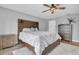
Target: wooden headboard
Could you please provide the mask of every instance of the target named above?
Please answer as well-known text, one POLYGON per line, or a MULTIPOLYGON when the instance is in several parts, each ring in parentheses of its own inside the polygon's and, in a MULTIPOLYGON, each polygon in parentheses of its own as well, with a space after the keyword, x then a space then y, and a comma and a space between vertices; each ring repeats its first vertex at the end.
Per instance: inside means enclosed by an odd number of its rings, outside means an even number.
POLYGON ((18 19, 18 32, 20 32, 24 29, 22 28, 31 28, 32 27, 40 29, 39 28, 39 23, 37 22, 31 21, 20 19, 18 19))

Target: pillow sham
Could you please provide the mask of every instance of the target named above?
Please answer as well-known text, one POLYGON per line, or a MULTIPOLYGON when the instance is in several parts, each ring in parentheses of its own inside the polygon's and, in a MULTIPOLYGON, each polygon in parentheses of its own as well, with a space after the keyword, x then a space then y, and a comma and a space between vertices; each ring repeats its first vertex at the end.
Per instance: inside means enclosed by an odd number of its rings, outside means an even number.
POLYGON ((38 31, 38 29, 37 28, 33 28, 32 26, 31 31, 38 31))
POLYGON ((29 28, 23 28, 22 32, 23 30, 23 32, 27 31, 31 31, 31 29, 29 28))
POLYGON ((23 30, 23 32, 30 31, 38 31, 38 28, 34 28, 32 27, 30 28, 23 28, 22 32, 23 30))
POLYGON ((34 28, 36 32, 37 30, 38 32, 38 28, 34 28))

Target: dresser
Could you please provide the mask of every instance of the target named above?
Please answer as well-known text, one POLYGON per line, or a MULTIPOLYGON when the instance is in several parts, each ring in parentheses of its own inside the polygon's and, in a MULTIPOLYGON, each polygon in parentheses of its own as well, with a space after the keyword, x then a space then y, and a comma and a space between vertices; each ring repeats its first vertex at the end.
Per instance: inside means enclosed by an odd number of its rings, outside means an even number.
POLYGON ((72 41, 72 24, 62 24, 58 25, 58 32, 59 34, 62 38, 62 40, 72 41))
POLYGON ((0 49, 2 49, 2 36, 0 36, 0 49))
POLYGON ((1 49, 13 46, 18 43, 18 41, 16 35, 12 34, 10 35, 4 35, 0 36, 0 49, 1 49))

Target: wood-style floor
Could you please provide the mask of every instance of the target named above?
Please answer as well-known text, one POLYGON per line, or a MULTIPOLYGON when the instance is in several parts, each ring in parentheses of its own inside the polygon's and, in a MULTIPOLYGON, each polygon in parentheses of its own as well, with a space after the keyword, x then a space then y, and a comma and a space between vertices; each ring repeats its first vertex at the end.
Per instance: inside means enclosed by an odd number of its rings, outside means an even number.
MULTIPOLYGON (((79 52, 79 43, 78 42, 76 43, 76 42, 69 42, 69 41, 65 41, 63 40, 61 41, 61 44, 58 46, 56 48, 49 53, 50 55, 53 55, 53 54, 79 54, 78 52, 79 52), (68 53, 66 52, 66 49, 67 49, 67 51, 70 51, 68 53), (65 48, 63 49, 63 47, 65 48), (64 50, 65 49, 65 51, 64 50), (78 50, 76 51, 76 50, 78 50), (71 52, 71 51, 73 51, 71 52), (61 52, 63 52, 61 53, 61 52), (75 46, 76 46, 76 47, 75 46), (70 48, 69 48, 70 47, 70 48), (75 47, 75 48, 74 47, 75 47), (57 51, 57 52, 56 52, 57 51)), ((14 55, 12 54, 12 51, 16 50, 16 49, 19 49, 23 47, 28 47, 28 48, 32 48, 27 45, 27 46, 21 43, 17 45, 15 45, 14 47, 6 48, 6 49, 2 49, 2 50, 0 50, 0 55, 14 55)), ((34 55, 36 55, 34 54, 34 55)))

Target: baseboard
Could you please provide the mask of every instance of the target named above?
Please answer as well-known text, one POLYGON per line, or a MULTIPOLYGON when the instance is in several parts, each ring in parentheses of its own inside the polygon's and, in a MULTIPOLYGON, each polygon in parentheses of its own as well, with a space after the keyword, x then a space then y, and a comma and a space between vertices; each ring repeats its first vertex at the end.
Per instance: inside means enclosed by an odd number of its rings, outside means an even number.
POLYGON ((79 40, 71 40, 74 42, 79 42, 79 40))
POLYGON ((76 46, 79 46, 79 42, 72 41, 62 40, 61 40, 61 42, 65 43, 76 46))

